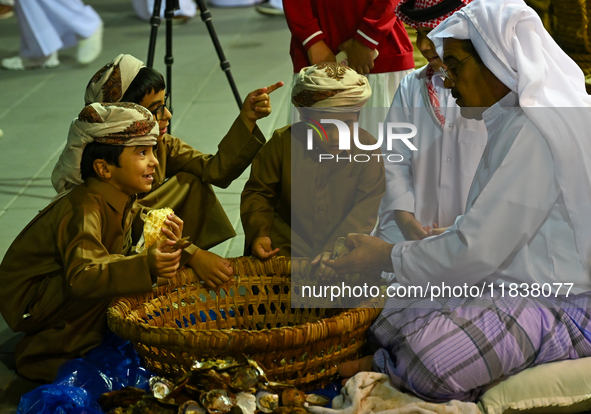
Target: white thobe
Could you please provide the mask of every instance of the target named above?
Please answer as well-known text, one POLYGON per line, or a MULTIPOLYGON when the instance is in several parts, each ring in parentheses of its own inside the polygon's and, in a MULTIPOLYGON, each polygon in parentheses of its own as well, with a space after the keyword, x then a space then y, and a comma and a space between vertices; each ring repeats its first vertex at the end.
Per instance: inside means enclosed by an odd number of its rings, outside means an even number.
MULTIPOLYGON (((140 19, 147 21, 151 19, 154 7, 154 0, 132 0, 133 8, 140 19)), ((196 3, 192 0, 179 0, 179 9, 174 12, 174 16, 180 16, 193 17, 196 15, 197 9, 196 3)), ((160 13, 160 17, 163 18, 166 4, 166 0, 162 0, 160 13)))
POLYGON ((88 38, 96 31, 101 23, 101 18, 91 6, 84 5, 81 0, 16 0, 15 9, 18 20, 20 33, 20 56, 27 58, 40 58, 48 56, 58 50, 76 45, 80 38, 88 38))
POLYGON ((410 141, 419 149, 413 152, 400 140, 393 140, 392 151, 387 150, 385 139, 381 148, 384 154, 399 154, 403 156, 403 162, 385 162, 387 187, 386 192, 381 202, 379 213, 379 229, 376 235, 392 244, 405 240, 393 217, 394 210, 413 212, 417 220, 424 226, 436 223, 441 227, 451 226, 457 216, 463 214, 470 186, 487 141, 487 134, 484 122, 462 118, 450 90, 444 87, 442 78, 438 75, 433 76, 433 82, 439 98, 441 114, 446 118, 443 127, 436 117, 429 99, 425 80, 427 65, 405 77, 400 84, 393 101, 386 122, 407 122, 417 126, 417 135, 410 141))
POLYGON ((576 247, 574 234, 555 175, 554 162, 546 140, 517 105, 517 95, 512 92, 483 113, 488 135, 488 142, 468 196, 466 211, 444 234, 419 241, 407 241, 396 244, 391 254, 397 281, 403 285, 452 284, 474 284, 484 280, 526 283, 575 283, 571 293, 591 290, 591 279, 581 263, 576 247))

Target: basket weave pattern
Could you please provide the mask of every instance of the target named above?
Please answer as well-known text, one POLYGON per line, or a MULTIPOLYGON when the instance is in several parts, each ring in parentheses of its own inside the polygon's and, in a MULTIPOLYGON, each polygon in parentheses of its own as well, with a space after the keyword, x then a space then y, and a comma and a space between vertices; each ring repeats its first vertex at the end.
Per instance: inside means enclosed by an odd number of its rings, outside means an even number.
POLYGON ((292 307, 290 286, 292 266, 296 272, 310 271, 309 259, 290 259, 278 257, 262 262, 253 258, 239 257, 230 260, 236 277, 221 287, 217 293, 211 292, 198 283, 192 268, 180 269, 171 285, 159 288, 158 292, 119 299, 108 310, 108 326, 118 335, 132 342, 150 370, 160 375, 175 376, 188 371, 195 360, 210 357, 221 357, 245 353, 263 365, 270 380, 286 382, 303 388, 327 383, 336 372, 340 362, 358 357, 360 349, 366 342, 366 332, 381 310, 383 299, 377 298, 364 303, 366 307, 346 310, 316 308, 292 307))

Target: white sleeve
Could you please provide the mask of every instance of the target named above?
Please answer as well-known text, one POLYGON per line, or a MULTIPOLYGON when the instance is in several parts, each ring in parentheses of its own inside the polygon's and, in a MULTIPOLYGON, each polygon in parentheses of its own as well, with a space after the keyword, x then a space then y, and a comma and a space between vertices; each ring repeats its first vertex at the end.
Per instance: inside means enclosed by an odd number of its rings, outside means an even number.
POLYGON ((554 179, 553 161, 546 142, 538 131, 532 128, 522 128, 499 166, 487 182, 479 182, 481 190, 468 212, 459 218, 450 230, 440 236, 416 242, 402 242, 395 245, 391 255, 397 281, 403 285, 425 285, 429 282, 453 284, 476 283, 496 271, 531 239, 547 217, 559 195, 559 189, 554 179))
MULTIPOLYGON (((385 158, 391 154, 400 154, 403 159, 399 162, 391 162, 385 159, 386 192, 383 197, 380 208, 380 219, 383 223, 396 210, 402 210, 411 212, 415 212, 415 200, 411 158, 412 152, 401 140, 395 139, 392 143, 392 150, 387 150, 386 130, 388 122, 403 122, 412 123, 409 104, 406 95, 409 83, 403 79, 396 93, 385 123, 384 124, 384 140, 382 144, 382 152, 385 158)), ((397 160, 401 157, 391 156, 390 160, 397 160)))

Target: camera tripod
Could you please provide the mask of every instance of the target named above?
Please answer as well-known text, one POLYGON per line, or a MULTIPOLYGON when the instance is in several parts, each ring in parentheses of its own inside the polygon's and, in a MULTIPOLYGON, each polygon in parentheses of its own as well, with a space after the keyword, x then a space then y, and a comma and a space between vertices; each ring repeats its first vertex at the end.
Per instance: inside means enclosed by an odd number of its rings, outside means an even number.
MULTIPOLYGON (((211 13, 205 6, 204 0, 196 0, 202 20, 206 25, 219 59, 221 68, 225 73, 239 108, 240 110, 242 106, 242 100, 235 83, 230 70, 230 64, 226 58, 212 23, 211 13)), ((164 17, 166 21, 166 50, 165 54, 166 74, 166 80, 168 100, 170 107, 168 108, 172 113, 172 65, 174 61, 172 50, 172 20, 174 16, 174 11, 180 9, 179 0, 164 0, 166 3, 164 17)), ((147 66, 151 68, 153 67, 157 33, 161 21, 160 14, 162 0, 155 0, 152 16, 150 20, 151 28, 147 62, 147 66)), ((169 124, 169 134, 171 131, 171 124, 169 124)))

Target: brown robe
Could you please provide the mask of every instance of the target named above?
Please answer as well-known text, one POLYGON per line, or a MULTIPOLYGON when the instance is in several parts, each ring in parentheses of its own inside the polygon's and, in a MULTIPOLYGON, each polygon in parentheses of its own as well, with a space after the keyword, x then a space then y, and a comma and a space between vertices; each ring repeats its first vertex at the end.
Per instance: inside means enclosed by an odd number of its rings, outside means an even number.
MULTIPOLYGON (((211 184, 225 189, 234 180, 239 177, 250 164, 266 140, 257 126, 251 133, 239 116, 220 143, 216 154, 207 154, 201 153, 179 139, 166 134, 158 144, 156 154, 159 162, 151 192, 145 195, 139 195, 138 203, 144 207, 153 208, 171 207, 184 223, 183 235, 190 236, 190 241, 200 248, 208 249, 236 235, 233 227, 215 194, 211 184)), ((134 240, 138 239, 144 225, 139 216, 134 223, 134 240)))
MULTIPOLYGON (((301 123, 279 129, 254 159, 250 176, 242 193, 241 202, 241 217, 245 235, 245 254, 251 254, 251 245, 256 237, 270 236, 273 248, 280 247, 279 255, 298 257, 314 257, 323 251, 332 251, 337 238, 352 233, 371 233, 376 223, 379 204, 385 190, 384 164, 371 154, 381 154, 380 150, 368 151, 359 150, 353 146, 351 151, 341 153, 340 157, 364 154, 370 155, 370 162, 326 161, 319 162, 319 154, 326 152, 318 148, 306 150, 306 126, 301 123), (292 131, 297 128, 298 134, 292 137, 292 131)), ((370 134, 360 128, 360 142, 366 145, 377 142, 370 134)))
POLYGON ((8 250, 0 266, 0 311, 12 330, 26 333, 15 349, 16 366, 19 374, 32 380, 52 381, 60 365, 68 359, 80 357, 102 342, 104 332, 107 328, 106 311, 112 299, 128 295, 151 292, 152 284, 146 253, 125 257, 131 246, 130 228, 135 197, 131 198, 111 185, 90 177, 86 182, 51 204, 39 213, 18 236, 8 250))

